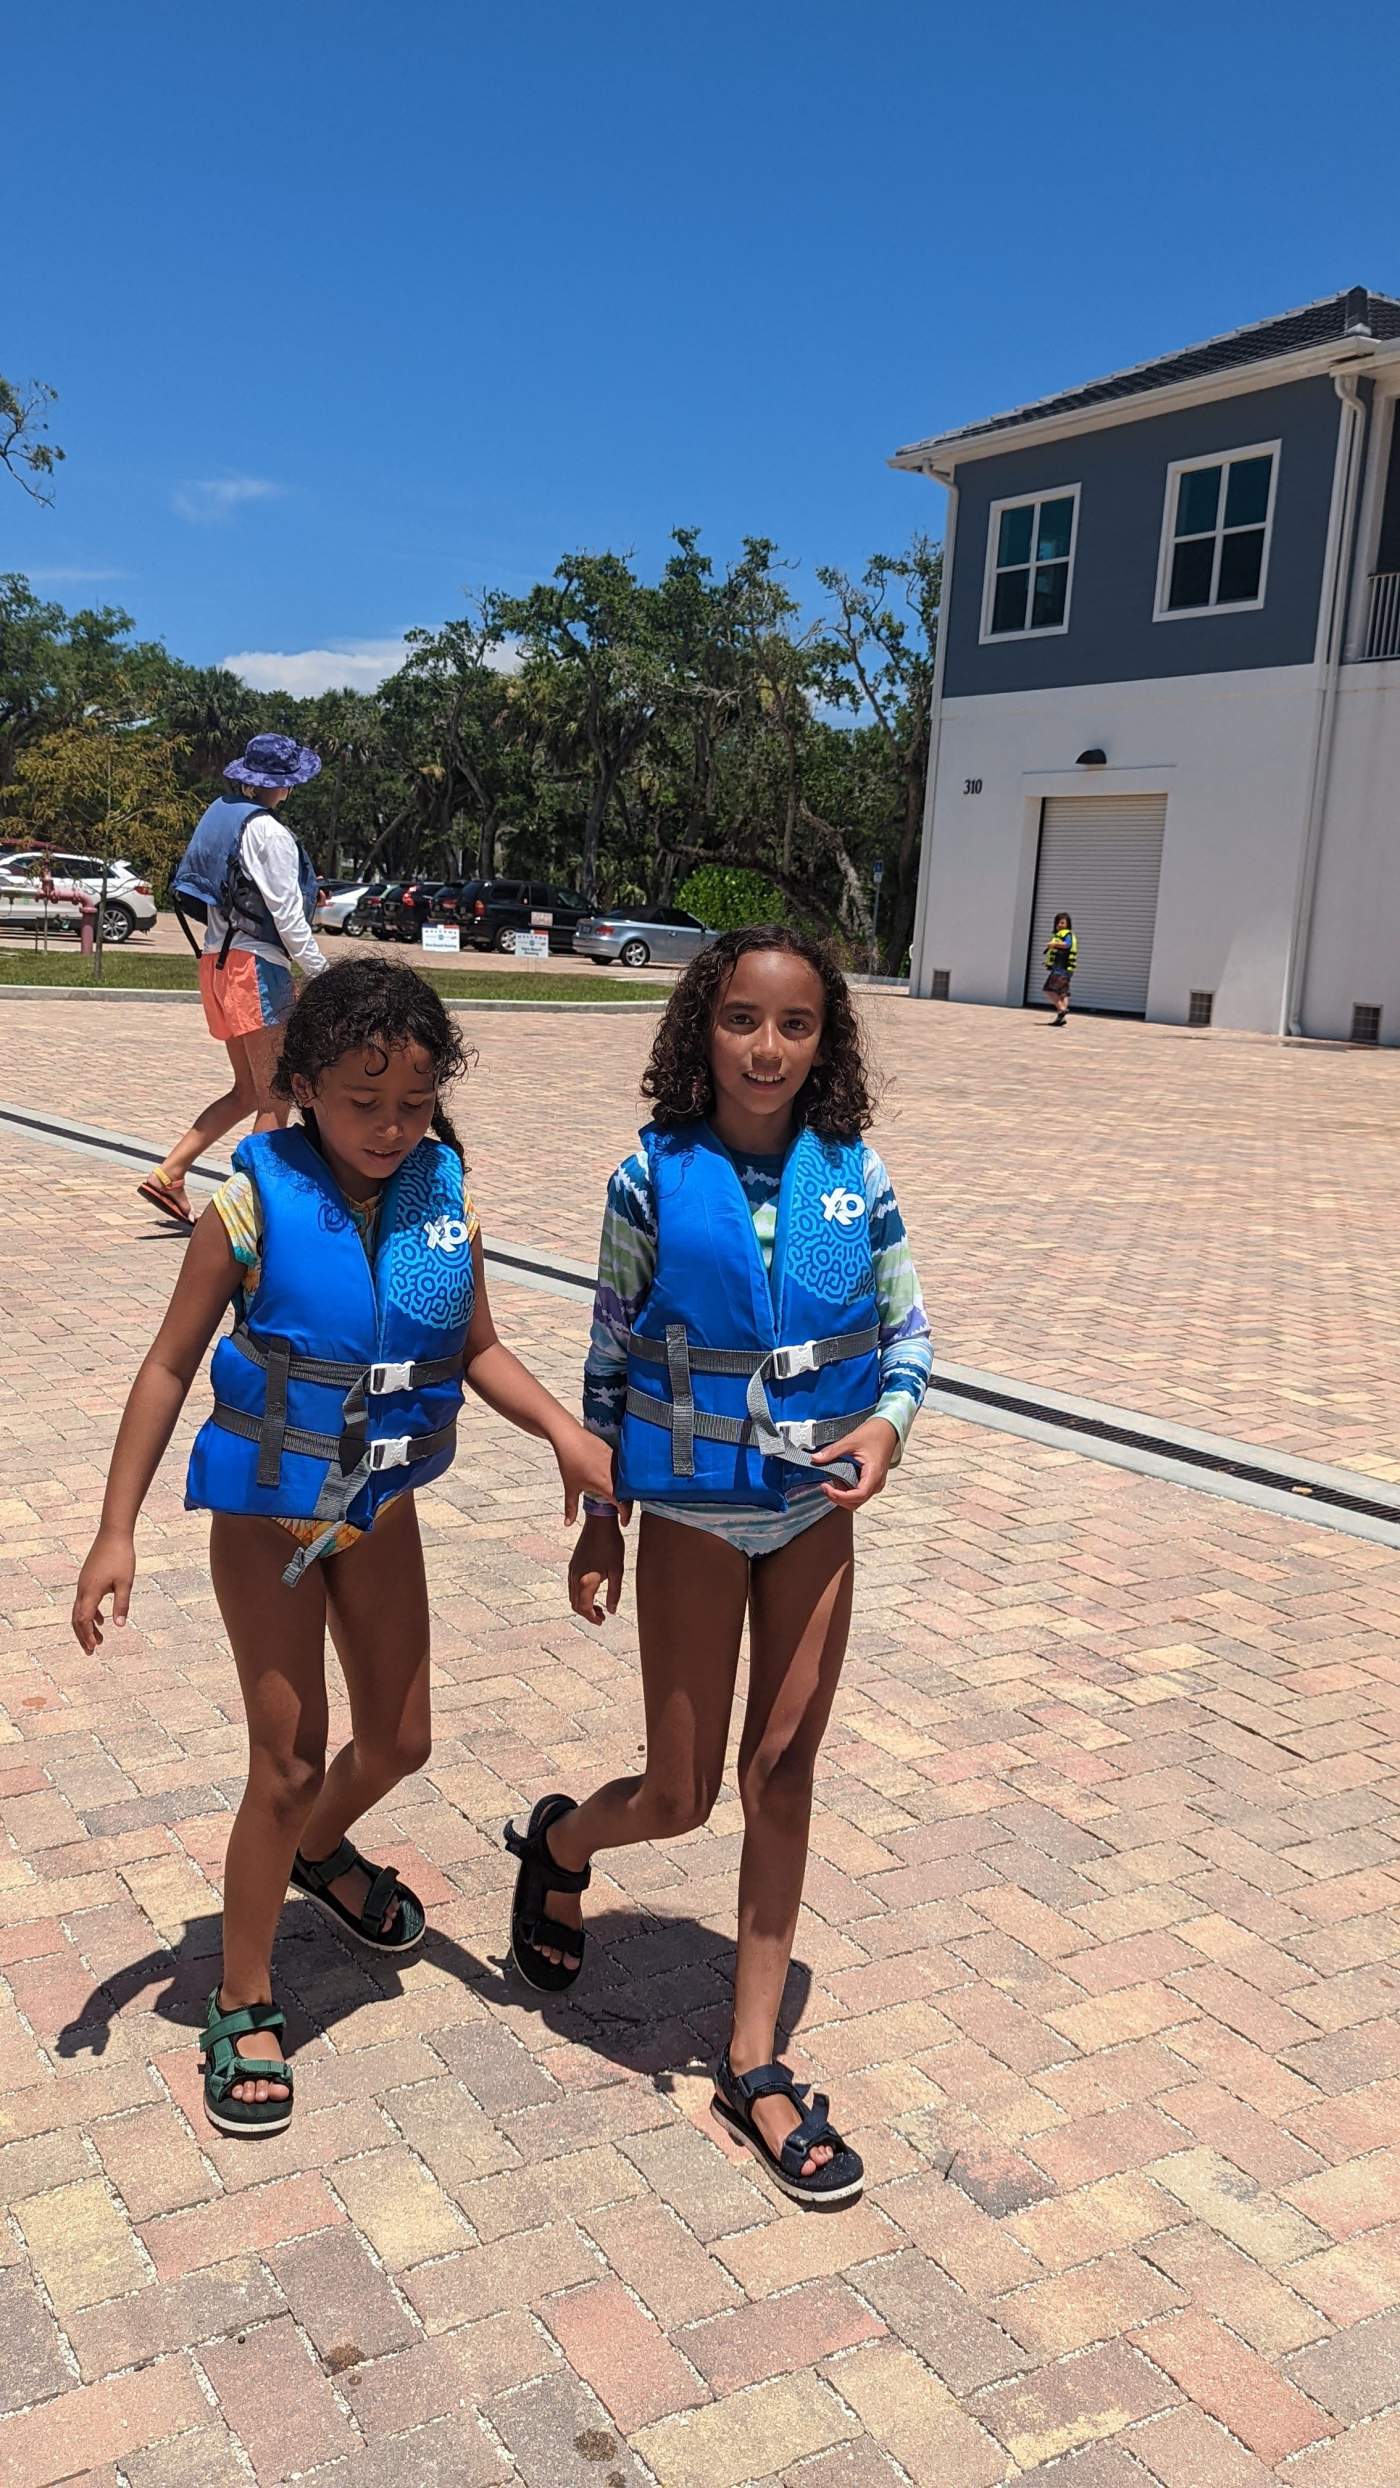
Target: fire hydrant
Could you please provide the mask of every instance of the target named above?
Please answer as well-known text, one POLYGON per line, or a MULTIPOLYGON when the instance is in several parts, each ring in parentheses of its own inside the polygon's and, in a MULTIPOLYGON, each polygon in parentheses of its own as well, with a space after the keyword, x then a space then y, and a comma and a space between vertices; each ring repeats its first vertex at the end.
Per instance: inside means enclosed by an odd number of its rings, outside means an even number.
POLYGON ((81 894, 80 954, 89 957, 94 953, 97 902, 88 894, 81 894))

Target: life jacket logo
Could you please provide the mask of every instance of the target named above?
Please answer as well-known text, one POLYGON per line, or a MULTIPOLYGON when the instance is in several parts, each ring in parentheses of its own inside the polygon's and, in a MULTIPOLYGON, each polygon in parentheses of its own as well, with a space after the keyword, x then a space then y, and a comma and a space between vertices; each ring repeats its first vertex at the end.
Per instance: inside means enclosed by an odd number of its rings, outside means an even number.
POLYGON ((844 1229, 851 1227, 865 1215, 866 1204, 860 1196, 839 1186, 821 1196, 824 1221, 834 1223, 844 1229))
POLYGON ((470 1230, 463 1220, 444 1215, 433 1221, 426 1223, 423 1230, 425 1242, 430 1250, 439 1250, 450 1254, 470 1241, 470 1230))

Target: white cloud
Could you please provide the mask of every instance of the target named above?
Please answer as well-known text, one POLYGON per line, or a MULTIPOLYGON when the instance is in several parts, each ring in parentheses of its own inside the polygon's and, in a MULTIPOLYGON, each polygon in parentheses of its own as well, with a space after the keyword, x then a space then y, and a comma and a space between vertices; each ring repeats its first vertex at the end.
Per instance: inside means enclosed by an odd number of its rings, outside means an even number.
POLYGON ((199 523, 227 520, 239 508, 249 503, 281 496, 282 487, 266 479, 244 476, 183 483, 175 491, 171 505, 180 517, 199 523))
POLYGON ((298 696, 311 696, 335 688, 373 689, 403 664, 406 649, 403 637, 347 641, 334 648, 321 647, 290 651, 244 651, 225 656, 220 663, 255 690, 282 690, 298 696))
POLYGON ((47 584, 70 584, 108 582, 128 576, 127 572, 116 568, 69 566, 32 568, 27 574, 30 580, 47 584))
MULTIPOLYGON (((307 698, 338 687, 371 691, 403 665, 408 652, 404 636, 343 642, 336 645, 289 651, 244 651, 225 656, 220 663, 255 690, 279 690, 307 698)), ((486 664, 499 673, 515 673, 520 667, 520 653, 515 643, 509 642, 487 652, 486 664)))

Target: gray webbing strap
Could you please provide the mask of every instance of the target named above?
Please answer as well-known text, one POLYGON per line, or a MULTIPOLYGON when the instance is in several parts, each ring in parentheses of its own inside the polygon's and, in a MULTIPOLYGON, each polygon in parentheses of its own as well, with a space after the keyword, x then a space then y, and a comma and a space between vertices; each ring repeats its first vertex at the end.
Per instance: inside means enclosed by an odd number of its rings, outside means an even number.
MULTIPOLYGON (((395 1390, 419 1388, 456 1378, 463 1370, 463 1357, 397 1362, 374 1362, 367 1366, 298 1355, 289 1351, 287 1371, 290 1379, 348 1389, 363 1380, 372 1396, 395 1390)), ((243 1323, 230 1334, 231 1343, 251 1362, 263 1369, 269 1365, 269 1349, 286 1343, 260 1341, 243 1323)))
MULTIPOLYGON (((770 1350, 719 1350, 688 1344, 688 1364, 692 1373, 748 1378, 760 1370, 779 1381, 879 1350, 879 1328, 872 1327, 861 1332, 838 1335, 770 1350)), ((628 1348, 641 1362, 669 1364, 669 1331, 665 1340, 651 1338, 634 1331, 629 1335, 628 1348)))
POLYGON ((357 1378, 345 1393, 342 1410, 342 1426, 338 1454, 338 1464, 344 1475, 356 1470, 365 1454, 368 1412, 363 1376, 357 1378))
MULTIPOLYGON (((768 1428, 774 1438, 771 1446, 761 1445, 754 1421, 694 1411, 691 1428, 694 1440, 771 1449, 772 1455, 797 1465, 807 1465, 803 1451, 823 1448, 838 1440, 879 1413, 874 1405, 847 1415, 817 1420, 777 1421, 768 1428)), ((675 1412, 670 1402, 629 1388, 625 1408, 628 1414, 674 1433, 675 1412)), ((822 1467, 823 1476, 837 1473, 829 1464, 822 1467)))
POLYGON ((432 1433, 415 1437, 381 1438, 365 1446, 356 1465, 347 1474, 338 1468, 340 1444, 333 1446, 328 1470, 311 1519, 324 1525, 312 1544, 298 1549, 282 1574, 283 1585, 293 1589, 308 1568, 328 1552, 354 1500, 372 1473, 431 1457, 455 1441, 456 1419, 432 1433))
POLYGON ((695 1472, 694 1446, 696 1413, 694 1403, 687 1335, 683 1324, 667 1326, 665 1345, 672 1396, 672 1474, 690 1478, 695 1472))
MULTIPOLYGON (((334 1461, 338 1453, 339 1438, 288 1425, 282 1431, 281 1445, 283 1452, 334 1461)), ((261 1444, 263 1431, 262 1419, 216 1400, 212 1413, 213 1422, 225 1430, 261 1444)))
POLYGON ((287 1429, 287 1403, 289 1372, 292 1353, 290 1343, 283 1339, 269 1339, 267 1343, 265 1400, 260 1430, 256 1482, 260 1487, 274 1488, 279 1484, 283 1445, 287 1429))

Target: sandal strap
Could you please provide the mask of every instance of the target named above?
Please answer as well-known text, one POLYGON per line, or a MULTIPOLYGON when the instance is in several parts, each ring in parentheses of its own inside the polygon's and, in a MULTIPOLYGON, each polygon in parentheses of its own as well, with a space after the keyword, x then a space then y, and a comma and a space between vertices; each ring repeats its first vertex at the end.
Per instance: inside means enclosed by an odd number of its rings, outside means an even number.
POLYGON ((360 1922, 377 1935, 382 1933, 388 1910, 402 1889, 397 1872, 392 1866, 385 1866, 374 1874, 359 1913, 360 1922))
POLYGON ((800 2108, 805 2102, 810 2085, 796 2081, 788 2068, 776 2062, 740 2073, 733 2068, 726 2053, 723 2068, 732 2086, 746 2106, 760 2098, 772 2095, 790 2096, 800 2108))
POLYGON ((518 1931, 525 1942, 535 1949, 553 1948, 565 1951, 572 1957, 582 1958, 586 1937, 586 1930, 568 1926, 545 1915, 527 1916, 520 1918, 518 1931))
POLYGON ((294 2087, 294 2072, 291 2065, 280 2059, 246 2058, 230 2047, 227 2056, 206 2064, 204 2080, 206 2090, 218 2106, 239 2082, 260 2080, 284 2084, 290 2095, 294 2087))
POLYGON ((331 1883, 357 1866, 368 1867, 348 1838, 343 1838, 334 1850, 324 1860, 314 1861, 307 1858, 298 1850, 296 1863, 307 1884, 317 1892, 324 1892, 331 1883))
POLYGON ((826 2095, 818 2093, 802 2122, 784 2139, 779 2156, 783 2165, 791 2174, 799 2174, 807 2155, 818 2145, 830 2146, 834 2154, 845 2147, 842 2139, 829 2122, 829 2101, 826 2095))
POLYGON ((285 2026, 285 2014, 273 2005, 256 2005, 224 2011, 217 2010, 217 1990, 203 2029, 202 2040, 206 2047, 231 2043, 237 2037, 263 2031, 281 2031, 285 2026))
POLYGON ((585 1891, 591 1882, 592 1870, 591 1863, 580 1870, 570 1870, 558 1863, 547 1847, 545 1835, 554 1820, 560 1819, 556 1815, 538 1829, 534 1828, 534 1817, 524 1833, 518 1831, 513 1822, 506 1825, 503 1836, 506 1848, 524 1864, 537 1866, 545 1880, 544 1889, 576 1893, 585 1891))

